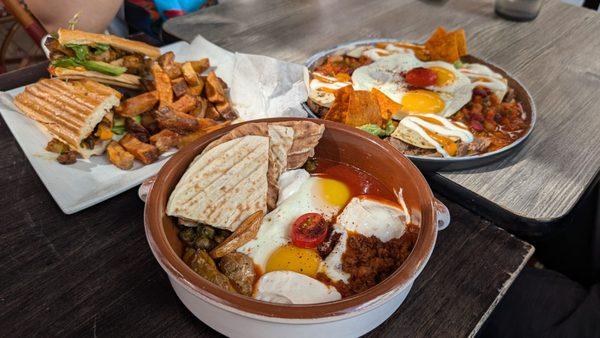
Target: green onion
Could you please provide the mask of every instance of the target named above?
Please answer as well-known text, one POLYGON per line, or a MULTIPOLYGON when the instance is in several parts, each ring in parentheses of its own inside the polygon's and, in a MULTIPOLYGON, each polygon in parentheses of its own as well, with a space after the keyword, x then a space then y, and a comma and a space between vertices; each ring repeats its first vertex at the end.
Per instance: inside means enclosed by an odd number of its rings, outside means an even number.
POLYGON ((61 58, 63 59, 59 59, 52 62, 52 65, 56 67, 61 67, 65 68, 70 67, 76 67, 81 65, 73 58, 61 58))
MULTIPOLYGON (((127 71, 127 67, 121 67, 109 64, 104 62, 87 60, 89 53, 89 49, 87 45, 67 44, 66 47, 71 48, 77 56, 69 58, 64 58, 53 62, 53 65, 59 67, 74 67, 81 66, 90 71, 96 71, 105 74, 115 76, 119 76, 127 71)), ((105 50, 108 50, 108 45, 98 44, 98 46, 101 46, 99 50, 106 48, 105 50)))
POLYGON ((101 54, 109 50, 110 46, 107 44, 96 43, 93 47, 95 49, 94 54, 97 55, 101 54))
POLYGON ((138 116, 134 116, 133 119, 134 119, 136 123, 140 124, 142 119, 140 115, 136 115, 138 116))
POLYGON ((112 65, 104 62, 98 61, 84 61, 79 63, 87 69, 93 71, 97 71, 101 73, 109 75, 118 76, 124 73, 128 69, 125 67, 121 67, 112 65))

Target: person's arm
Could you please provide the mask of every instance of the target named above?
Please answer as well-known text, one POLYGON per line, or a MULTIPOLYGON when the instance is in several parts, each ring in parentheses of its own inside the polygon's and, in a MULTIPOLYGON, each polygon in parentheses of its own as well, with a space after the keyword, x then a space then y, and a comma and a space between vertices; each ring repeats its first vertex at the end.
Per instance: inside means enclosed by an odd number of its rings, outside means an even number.
POLYGON ((68 22, 79 12, 79 19, 75 29, 96 33, 100 33, 104 31, 115 16, 123 3, 123 0, 54 0, 50 1, 46 0, 24 0, 32 14, 42 23, 48 32, 55 32, 59 27, 68 28, 68 22))

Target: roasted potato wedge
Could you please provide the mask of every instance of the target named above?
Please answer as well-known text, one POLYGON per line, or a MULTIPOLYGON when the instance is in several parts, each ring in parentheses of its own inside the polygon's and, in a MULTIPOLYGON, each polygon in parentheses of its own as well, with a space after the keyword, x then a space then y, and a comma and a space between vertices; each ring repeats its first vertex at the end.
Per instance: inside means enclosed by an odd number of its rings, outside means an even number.
POLYGON ((134 163, 134 156, 130 153, 125 150, 120 144, 112 140, 106 148, 107 154, 109 161, 119 168, 124 170, 128 170, 132 168, 134 163))
POLYGON ((135 137, 129 134, 125 134, 125 135, 119 142, 119 144, 140 161, 145 164, 149 164, 154 162, 158 159, 159 153, 158 149, 153 145, 141 142, 135 137))
POLYGON ((154 78, 154 82, 156 89, 158 97, 159 103, 159 107, 167 106, 173 103, 173 92, 170 79, 169 77, 162 69, 157 63, 153 63, 151 67, 152 74, 154 78))
POLYGON ((129 117, 134 117, 138 115, 151 110, 157 103, 159 99, 156 91, 151 91, 130 98, 124 101, 116 110, 119 115, 129 117))

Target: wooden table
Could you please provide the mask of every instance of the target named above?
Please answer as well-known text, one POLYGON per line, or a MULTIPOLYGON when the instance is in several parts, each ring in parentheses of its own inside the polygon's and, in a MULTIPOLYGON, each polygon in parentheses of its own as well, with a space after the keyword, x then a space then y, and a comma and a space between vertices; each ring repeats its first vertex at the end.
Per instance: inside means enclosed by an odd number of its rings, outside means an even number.
MULTIPOLYGON (((84 335, 179 336, 215 336, 215 332, 198 320, 179 302, 159 264, 154 259, 146 241, 143 224, 143 205, 134 189, 73 215, 63 214, 38 178, 2 119, 0 119, 0 147, 3 151, 3 159, 0 163, 0 220, 0 272, 0 337, 84 335)), ((394 315, 370 334, 374 336, 461 336, 474 335, 509 287, 533 252, 533 247, 450 201, 442 199, 450 209, 453 219, 450 227, 440 233, 433 255, 404 303, 394 315)), ((42 66, 6 75, 0 75, 0 83, 9 88, 26 79, 34 80, 46 74, 42 66)))
POLYGON ((529 89, 537 105, 538 122, 530 138, 520 150, 506 159, 484 167, 467 171, 434 174, 429 178, 432 185, 457 200, 483 211, 512 231, 532 235, 545 233, 571 210, 588 188, 597 182, 600 167, 600 40, 596 37, 600 29, 600 16, 593 11, 561 3, 557 0, 545 0, 539 18, 529 23, 513 23, 494 16, 492 0, 451 0, 447 1, 395 0, 372 1, 356 0, 301 1, 289 0, 226 0, 219 5, 193 14, 169 20, 164 26, 165 31, 188 42, 199 34, 229 50, 267 55, 294 62, 304 62, 310 55, 344 42, 367 38, 386 37, 417 41, 426 38, 439 24, 448 28, 465 27, 471 52, 509 71, 529 89))

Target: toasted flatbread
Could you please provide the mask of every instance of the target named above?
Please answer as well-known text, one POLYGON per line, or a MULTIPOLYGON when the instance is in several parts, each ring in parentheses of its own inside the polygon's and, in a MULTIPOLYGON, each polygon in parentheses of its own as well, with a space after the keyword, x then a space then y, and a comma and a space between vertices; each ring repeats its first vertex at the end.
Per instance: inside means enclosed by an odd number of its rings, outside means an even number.
POLYGON ((407 127, 403 124, 399 123, 397 127, 394 131, 391 136, 414 146, 425 149, 435 149, 435 146, 428 141, 417 132, 414 130, 407 127))
POLYGON ((150 45, 142 42, 125 39, 117 36, 112 35, 91 33, 78 30, 72 30, 61 28, 58 31, 58 40, 61 45, 71 44, 92 45, 96 43, 107 44, 114 48, 133 53, 141 54, 153 58, 158 58, 161 54, 159 48, 150 45))
POLYGON ((167 206, 167 212, 169 216, 181 217, 231 231, 235 231, 240 224, 251 215, 258 211, 267 212, 267 196, 268 184, 267 179, 269 148, 269 137, 262 136, 246 135, 217 145, 199 155, 190 165, 171 194, 167 206))
POLYGON ((268 137, 268 126, 266 122, 260 123, 249 123, 241 125, 230 131, 218 139, 210 143, 203 151, 204 153, 213 148, 223 143, 242 137, 250 135, 268 137))
POLYGON ((290 127, 294 130, 294 137, 292 147, 288 153, 286 169, 296 169, 302 167, 309 157, 313 157, 315 153, 314 149, 321 138, 325 129, 324 125, 306 121, 287 121, 285 122, 276 122, 272 124, 290 127))
POLYGON ((96 81, 102 83, 127 88, 137 89, 142 87, 139 76, 125 73, 118 76, 107 75, 96 71, 80 70, 58 67, 54 67, 51 74, 61 79, 87 79, 96 81))
POLYGON ((286 168, 287 164, 287 159, 289 152, 292 147, 294 138, 294 128, 273 124, 268 124, 268 131, 270 143, 268 179, 269 188, 267 198, 267 202, 268 208, 272 210, 276 207, 279 191, 279 177, 286 168))
POLYGON ((314 155, 314 148, 322 136, 325 126, 307 121, 290 121, 288 122, 282 122, 264 123, 266 122, 244 124, 234 129, 208 145, 203 152, 204 153, 219 145, 232 140, 249 135, 269 137, 269 167, 267 176, 269 184, 267 199, 268 208, 273 209, 276 205, 279 192, 278 180, 282 172, 286 170, 300 168, 306 161, 310 157, 314 155))

